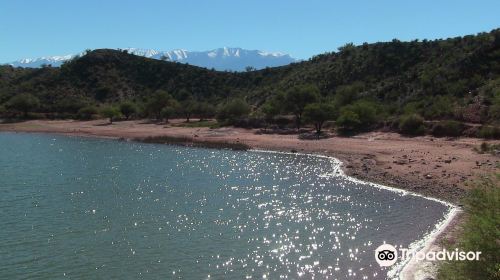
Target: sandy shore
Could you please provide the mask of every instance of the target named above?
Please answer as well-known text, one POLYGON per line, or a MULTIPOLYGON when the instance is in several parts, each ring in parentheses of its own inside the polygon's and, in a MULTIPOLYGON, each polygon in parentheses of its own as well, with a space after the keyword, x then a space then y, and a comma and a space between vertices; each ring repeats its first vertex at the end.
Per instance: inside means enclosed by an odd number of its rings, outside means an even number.
MULTIPOLYGON (((132 139, 154 136, 187 137, 195 142, 242 143, 254 148, 279 151, 321 154, 335 157, 343 161, 345 173, 356 178, 406 190, 457 204, 471 186, 471 182, 478 177, 500 171, 499 158, 489 154, 480 154, 472 150, 484 141, 480 139, 466 138, 455 139, 437 138, 428 136, 409 138, 392 133, 371 132, 348 138, 340 137, 318 140, 299 140, 296 135, 258 134, 258 130, 234 128, 194 128, 182 127, 180 119, 167 125, 152 123, 145 121, 130 121, 116 122, 109 126, 105 120, 83 121, 61 120, 56 121, 34 120, 24 122, 0 124, 0 131, 31 132, 46 132, 85 136, 93 136, 132 139)), ((460 219, 455 218, 431 243, 426 245, 426 250, 439 250, 441 241, 455 237, 454 233, 459 227, 460 219)), ((413 266, 404 268, 419 279, 423 279, 434 273, 428 269, 436 264, 413 264, 413 266)))

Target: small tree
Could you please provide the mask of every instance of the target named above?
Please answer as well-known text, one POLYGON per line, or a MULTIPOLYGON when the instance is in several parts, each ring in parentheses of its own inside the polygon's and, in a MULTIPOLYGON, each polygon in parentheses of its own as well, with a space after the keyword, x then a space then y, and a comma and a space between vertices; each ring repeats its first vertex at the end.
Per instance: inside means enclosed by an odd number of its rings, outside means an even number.
POLYGON ((174 116, 176 112, 176 108, 175 108, 172 106, 167 106, 163 108, 161 112, 161 118, 166 120, 164 121, 167 123, 168 123, 170 118, 174 116))
POLYGON ((122 115, 123 114, 127 120, 129 119, 131 115, 135 114, 138 110, 137 106, 133 102, 129 101, 124 101, 126 102, 121 103, 119 109, 122 115))
POLYGON ((285 109, 295 115, 297 129, 299 130, 301 125, 302 119, 302 115, 306 106, 311 103, 316 102, 319 98, 319 91, 317 87, 311 85, 307 85, 303 86, 299 86, 292 88, 286 92, 284 102, 285 100, 285 109))
POLYGON ((211 104, 207 102, 198 102, 196 106, 196 110, 195 111, 196 113, 199 117, 200 121, 201 121, 205 119, 211 118, 215 115, 216 111, 215 107, 211 104))
POLYGON ((91 117, 99 112, 98 111, 96 107, 90 105, 84 107, 79 110, 77 115, 79 119, 85 120, 89 120, 93 118, 91 117))
POLYGON ((219 120, 233 122, 246 116, 250 113, 251 109, 247 102, 242 99, 233 99, 225 104, 221 107, 220 107, 218 111, 217 118, 219 120))
POLYGON ((263 104, 260 108, 260 110, 262 113, 264 117, 266 124, 268 125, 273 122, 274 118, 278 115, 280 114, 280 107, 274 99, 272 99, 263 104))
POLYGON ((186 122, 190 122, 190 119, 192 115, 196 112, 197 108, 197 102, 190 98, 186 100, 185 100, 180 103, 179 112, 180 113, 186 118, 186 122))
POLYGON ((58 112, 63 113, 69 113, 74 114, 78 113, 79 110, 87 105, 87 101, 83 99, 78 97, 65 97, 55 103, 55 108, 58 112))
POLYGON ((164 107, 168 105, 172 102, 172 96, 167 93, 166 91, 162 90, 157 90, 151 97, 148 101, 147 101, 145 110, 149 116, 152 116, 159 120, 161 119, 161 112, 164 107))
POLYGON ((420 116, 416 114, 412 114, 401 117, 399 123, 399 127, 401 131, 403 134, 412 135, 420 135, 424 134, 425 130, 424 125, 424 119, 420 116))
POLYGON ((337 125, 342 128, 342 130, 347 132, 349 131, 353 131, 355 130, 360 126, 361 122, 358 115, 354 112, 349 110, 342 110, 341 114, 340 115, 337 119, 337 125))
POLYGON ((20 95, 16 95, 10 99, 7 103, 7 108, 22 112, 24 117, 26 118, 27 117, 29 112, 34 110, 38 108, 40 104, 40 102, 38 98, 30 94, 18 94, 20 95))
POLYGON ((111 124, 113 123, 113 119, 120 116, 120 112, 117 108, 110 106, 108 107, 106 107, 101 110, 100 113, 103 117, 109 118, 110 125, 111 124))
POLYGON ((313 103, 307 105, 304 110, 304 118, 305 120, 314 124, 316 132, 318 136, 321 134, 321 130, 325 122, 334 118, 335 114, 335 110, 333 106, 329 104, 325 103, 313 103))

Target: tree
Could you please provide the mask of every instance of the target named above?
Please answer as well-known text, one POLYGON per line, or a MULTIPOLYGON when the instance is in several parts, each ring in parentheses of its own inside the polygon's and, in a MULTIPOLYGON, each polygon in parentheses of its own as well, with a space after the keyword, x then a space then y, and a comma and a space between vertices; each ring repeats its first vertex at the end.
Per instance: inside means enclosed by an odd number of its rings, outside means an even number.
POLYGON ((197 106, 197 102, 194 100, 190 98, 180 102, 179 113, 181 113, 186 118, 186 122, 190 122, 190 119, 192 115, 196 112, 197 106))
POLYGON ((220 107, 218 111, 217 118, 219 120, 233 122, 246 116, 250 113, 251 109, 247 102, 242 99, 233 99, 228 102, 220 107))
POLYGON ((264 118, 266 122, 266 124, 270 124, 274 119, 280 112, 280 107, 275 101, 275 99, 272 99, 263 104, 260 108, 260 110, 264 116, 264 118))
POLYGON ((120 116, 120 112, 116 107, 110 106, 102 109, 101 108, 100 114, 104 117, 109 118, 109 121, 111 125, 112 123, 114 118, 118 117, 120 116))
POLYGON ((425 130, 424 125, 424 119, 420 116, 416 114, 412 114, 401 117, 399 124, 399 128, 403 134, 412 135, 420 135, 424 134, 425 130))
POLYGON ((172 106, 165 106, 161 111, 161 118, 166 120, 164 121, 168 123, 170 118, 175 115, 177 109, 172 106))
POLYGON ((67 97, 65 98, 60 100, 56 102, 55 107, 58 112, 63 113, 69 113, 74 114, 78 113, 79 110, 87 105, 87 101, 82 98, 78 97, 67 97))
POLYGON ((373 127, 378 121, 377 104, 369 101, 364 100, 360 100, 354 103, 354 104, 342 107, 341 110, 347 110, 353 112, 357 115, 359 120, 359 124, 353 129, 358 130, 367 130, 373 127))
POLYGON ((285 97, 285 109, 295 115, 296 124, 298 131, 300 128, 302 119, 302 115, 306 106, 319 100, 319 91, 317 87, 310 85, 306 85, 302 86, 297 86, 292 88, 286 92, 285 97))
POLYGON ((335 115, 335 111, 334 107, 330 104, 326 103, 313 103, 309 104, 305 107, 303 115, 305 120, 313 123, 315 127, 316 132, 318 136, 321 134, 321 130, 325 122, 333 119, 335 115))
POLYGON ((361 123, 358 114, 350 110, 342 110, 340 115, 337 119, 337 125, 343 129, 341 130, 348 131, 352 131, 357 130, 361 123))
POLYGON ((12 97, 7 103, 7 108, 22 112, 25 118, 27 117, 29 112, 34 110, 36 109, 40 106, 40 102, 38 98, 30 94, 20 94, 12 97))
POLYGON ((127 120, 128 120, 130 116, 136 113, 137 113, 138 109, 134 102, 128 101, 124 101, 126 102, 121 103, 119 109, 121 113, 122 114, 124 115, 127 120))
POLYGON ((89 105, 84 107, 79 110, 77 115, 79 119, 85 120, 89 120, 92 119, 92 116, 98 113, 97 107, 89 105))
POLYGON ((207 102, 198 102, 196 105, 195 113, 199 116, 200 121, 204 120, 205 119, 211 118, 215 115, 216 111, 215 107, 211 104, 207 102))
POLYGON ((165 91, 163 90, 157 90, 146 103, 146 108, 145 108, 148 115, 153 116, 158 120, 162 119, 161 118, 161 110, 172 102, 172 96, 165 91))
POLYGON ((334 102, 337 107, 340 107, 351 104, 356 100, 358 99, 359 95, 359 93, 363 91, 364 87, 363 83, 359 82, 355 82, 355 83, 348 85, 339 86, 335 91, 334 102))

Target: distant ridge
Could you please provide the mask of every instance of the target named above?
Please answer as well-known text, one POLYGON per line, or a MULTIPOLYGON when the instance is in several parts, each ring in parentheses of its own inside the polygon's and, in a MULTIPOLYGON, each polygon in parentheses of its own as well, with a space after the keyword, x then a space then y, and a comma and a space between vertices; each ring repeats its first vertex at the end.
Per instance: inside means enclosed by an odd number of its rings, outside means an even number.
MULTIPOLYGON (((154 59, 185 63, 210 69, 213 68, 217 70, 244 71, 247 67, 251 67, 255 69, 262 69, 268 67, 273 67, 285 65, 299 61, 287 54, 276 52, 269 52, 258 50, 250 50, 239 48, 232 48, 225 47, 207 51, 190 51, 182 49, 178 49, 167 51, 160 51, 152 49, 129 48, 123 49, 129 53, 136 55, 154 59)), ((71 54, 60 56, 51 56, 35 58, 26 58, 5 64, 20 67, 39 68, 43 65, 50 65, 54 67, 59 67, 62 63, 75 57, 84 55, 84 52, 77 54, 71 54)))

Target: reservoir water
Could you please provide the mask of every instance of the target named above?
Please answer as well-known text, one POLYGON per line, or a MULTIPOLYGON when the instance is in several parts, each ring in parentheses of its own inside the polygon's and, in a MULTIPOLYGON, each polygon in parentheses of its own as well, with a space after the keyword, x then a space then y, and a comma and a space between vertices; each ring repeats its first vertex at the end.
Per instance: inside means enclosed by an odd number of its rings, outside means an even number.
POLYGON ((374 258, 374 250, 384 242, 407 247, 433 229, 449 210, 445 204, 412 195, 407 195, 353 181, 334 173, 337 163, 326 157, 247 151, 217 150, 43 134, 0 133, 0 278, 7 279, 313 279, 386 279, 388 269, 379 267, 374 258))

